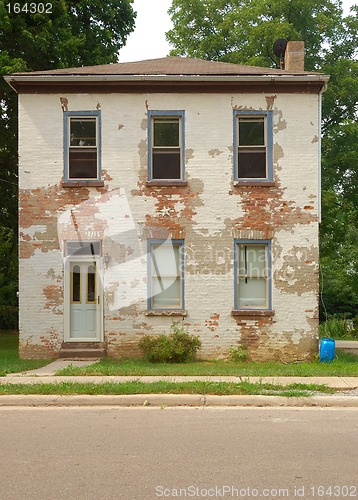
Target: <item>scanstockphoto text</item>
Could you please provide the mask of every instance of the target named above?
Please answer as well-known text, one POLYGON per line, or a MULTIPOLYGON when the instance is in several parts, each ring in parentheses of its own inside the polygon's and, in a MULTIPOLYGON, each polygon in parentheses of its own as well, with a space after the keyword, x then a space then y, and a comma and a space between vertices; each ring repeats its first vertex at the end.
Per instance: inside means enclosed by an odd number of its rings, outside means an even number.
POLYGON ((190 485, 186 487, 172 487, 159 485, 155 487, 155 494, 157 498, 226 498, 267 498, 271 499, 284 498, 357 498, 358 494, 356 485, 297 485, 290 487, 274 487, 268 488, 258 487, 226 485, 219 485, 207 487, 201 487, 194 485, 190 485))

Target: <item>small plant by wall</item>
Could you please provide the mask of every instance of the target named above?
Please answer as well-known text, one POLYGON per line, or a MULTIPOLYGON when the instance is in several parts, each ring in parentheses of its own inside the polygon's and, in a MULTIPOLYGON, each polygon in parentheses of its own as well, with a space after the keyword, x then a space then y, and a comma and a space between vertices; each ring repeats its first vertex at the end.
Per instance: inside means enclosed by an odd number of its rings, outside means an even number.
POLYGON ((150 362, 157 363, 161 362, 168 363, 181 363, 190 361, 195 359, 198 350, 201 346, 201 340, 196 336, 190 335, 182 323, 173 321, 171 328, 171 332, 169 335, 163 334, 156 336, 145 335, 139 343, 140 349, 144 352, 145 356, 150 362))
POLYGON ((230 359, 235 362, 239 362, 247 360, 246 359, 248 354, 248 350, 247 346, 244 345, 240 345, 236 347, 231 346, 229 350, 230 354, 230 359))

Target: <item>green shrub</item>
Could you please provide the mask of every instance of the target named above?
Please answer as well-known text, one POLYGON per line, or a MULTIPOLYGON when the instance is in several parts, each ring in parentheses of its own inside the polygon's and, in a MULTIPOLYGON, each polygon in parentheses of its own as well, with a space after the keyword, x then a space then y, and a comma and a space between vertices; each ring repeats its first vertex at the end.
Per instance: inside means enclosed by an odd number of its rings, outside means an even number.
POLYGON ((337 339, 345 337, 349 333, 347 329, 347 325, 344 319, 336 318, 332 318, 319 325, 319 335, 321 338, 326 337, 337 339))
POLYGON ((16 330, 18 327, 18 307, 13 306, 9 305, 0 305, 0 329, 3 330, 16 330))
POLYGON ((171 328, 171 332, 169 335, 163 334, 156 336, 145 335, 139 342, 139 346, 143 351, 148 361, 155 363, 161 363, 159 362, 182 363, 195 359, 197 351, 201 346, 201 340, 196 336, 190 335, 184 328, 184 326, 177 322, 173 322, 171 328))
POLYGON ((356 316, 352 321, 353 327, 349 332, 352 337, 357 337, 358 339, 358 316, 356 316))

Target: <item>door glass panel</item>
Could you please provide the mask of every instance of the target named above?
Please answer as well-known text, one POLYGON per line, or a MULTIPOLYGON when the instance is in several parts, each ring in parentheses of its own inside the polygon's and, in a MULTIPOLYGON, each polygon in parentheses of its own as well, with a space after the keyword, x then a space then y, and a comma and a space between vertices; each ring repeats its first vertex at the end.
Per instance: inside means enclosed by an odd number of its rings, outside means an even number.
POLYGON ((95 265, 89 265, 87 269, 87 303, 95 303, 96 299, 96 270, 95 265))
POLYGON ((74 265, 72 269, 71 278, 72 283, 71 292, 72 297, 71 298, 71 302, 74 303, 80 303, 81 301, 81 273, 80 266, 78 265, 74 265))

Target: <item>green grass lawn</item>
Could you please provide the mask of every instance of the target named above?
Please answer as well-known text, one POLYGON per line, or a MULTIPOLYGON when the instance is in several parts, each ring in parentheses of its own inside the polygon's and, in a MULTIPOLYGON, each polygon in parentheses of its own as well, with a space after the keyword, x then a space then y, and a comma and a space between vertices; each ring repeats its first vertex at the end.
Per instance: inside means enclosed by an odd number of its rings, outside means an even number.
POLYGON ((302 377, 317 376, 358 376, 358 356, 349 353, 336 351, 336 359, 331 363, 320 363, 319 361, 285 364, 273 361, 263 362, 199 361, 181 364, 163 363, 150 363, 142 359, 124 359, 118 360, 104 359, 93 365, 81 368, 75 368, 71 366, 58 372, 57 375, 86 375, 90 376, 103 375, 170 375, 195 376, 199 375, 214 376, 226 375, 239 376, 255 376, 259 377, 272 376, 298 376, 302 377))
MULTIPOLYGON (((139 375, 183 375, 194 376, 198 375, 209 376, 231 375, 236 376, 255 376, 259 377, 272 376, 358 376, 358 356, 337 350, 335 362, 329 363, 321 363, 317 361, 286 364, 279 362, 250 362, 212 361, 199 361, 181 364, 154 364, 141 359, 124 359, 118 360, 104 359, 93 365, 82 368, 69 367, 57 373, 59 375, 139 375)), ((20 360, 18 356, 18 335, 0 332, 0 377, 10 373, 26 371, 44 366, 51 360, 20 360)))
POLYGON ((0 376, 4 376, 9 373, 15 373, 38 368, 44 366, 50 362, 47 360, 20 360, 18 354, 18 335, 16 332, 12 333, 0 331, 0 376))
POLYGON ((175 383, 162 381, 153 383, 134 382, 118 383, 105 383, 101 384, 64 382, 56 384, 6 384, 0 385, 0 395, 17 394, 26 394, 45 395, 49 394, 62 395, 120 395, 143 394, 196 394, 203 395, 207 394, 224 395, 272 395, 290 397, 306 397, 313 394, 320 393, 332 394, 335 390, 323 385, 311 384, 291 384, 284 387, 272 384, 242 382, 238 383, 212 382, 207 382, 203 381, 193 382, 175 383))

